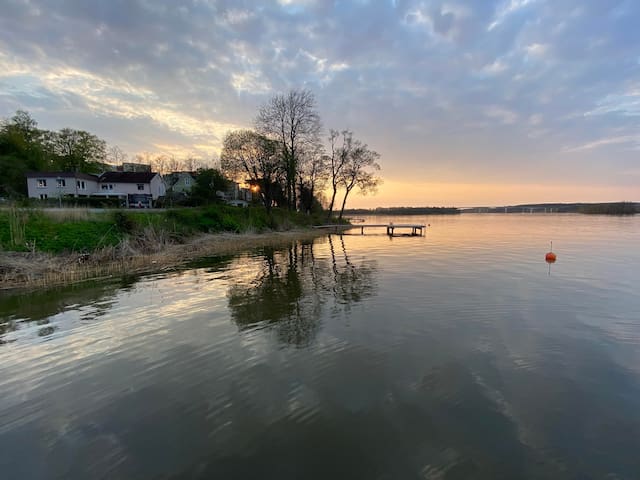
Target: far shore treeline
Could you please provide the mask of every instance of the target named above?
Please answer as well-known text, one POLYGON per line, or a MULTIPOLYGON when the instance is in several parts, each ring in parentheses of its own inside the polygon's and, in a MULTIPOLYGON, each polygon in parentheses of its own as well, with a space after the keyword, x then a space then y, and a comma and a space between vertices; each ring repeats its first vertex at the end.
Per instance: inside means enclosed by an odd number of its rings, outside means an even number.
MULTIPOLYGON (((275 95, 259 108, 252 129, 230 131, 224 136, 218 168, 211 168, 211 161, 190 157, 179 159, 169 155, 137 154, 134 161, 151 165, 153 171, 161 174, 179 171, 187 171, 196 175, 196 181, 200 186, 212 190, 214 195, 200 195, 187 204, 192 206, 215 202, 215 191, 220 189, 220 179, 250 185, 256 197, 269 214, 273 207, 306 213, 322 213, 328 221, 335 212, 341 221, 349 197, 352 192, 364 194, 375 192, 381 181, 378 175, 380 155, 354 136, 350 130, 323 130, 315 98, 311 90, 295 90, 275 95), (205 173, 206 178, 197 179, 205 173)), ((98 174, 110 170, 127 160, 126 154, 117 146, 109 147, 105 141, 86 131, 64 128, 59 131, 42 130, 28 112, 18 110, 14 116, 0 122, 0 199, 20 200, 27 196, 25 176, 27 172, 59 171, 98 174)))
POLYGON ((529 204, 523 204, 495 207, 476 207, 461 209, 461 213, 567 213, 599 214, 610 215, 632 215, 640 212, 640 203, 623 201, 621 202, 591 203, 551 203, 529 204))
POLYGON ((460 209, 453 207, 378 207, 373 209, 346 209, 344 213, 348 215, 425 215, 452 214, 460 214, 460 209))

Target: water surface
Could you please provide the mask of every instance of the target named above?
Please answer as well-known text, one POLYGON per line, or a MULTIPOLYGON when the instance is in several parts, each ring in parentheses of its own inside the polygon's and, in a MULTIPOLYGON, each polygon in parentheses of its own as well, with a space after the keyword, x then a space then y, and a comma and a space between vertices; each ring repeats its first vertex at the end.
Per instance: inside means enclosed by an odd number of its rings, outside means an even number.
POLYGON ((183 271, 0 298, 0 470, 6 479, 91 478, 291 478, 408 479, 585 478, 632 479, 640 477, 640 339, 640 218, 512 214, 372 219, 379 221, 423 221, 431 225, 425 237, 391 238, 384 235, 333 236, 277 249, 262 249, 238 256, 203 260, 183 271), (559 260, 550 268, 543 259, 552 239, 559 260))

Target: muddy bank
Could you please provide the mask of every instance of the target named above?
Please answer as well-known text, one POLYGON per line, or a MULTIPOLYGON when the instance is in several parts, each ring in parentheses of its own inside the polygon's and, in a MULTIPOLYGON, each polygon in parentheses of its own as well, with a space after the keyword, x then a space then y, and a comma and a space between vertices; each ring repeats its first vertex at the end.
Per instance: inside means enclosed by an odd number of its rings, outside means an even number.
POLYGON ((51 254, 36 252, 0 252, 0 291, 49 287, 69 284, 117 275, 150 273, 174 269, 202 257, 237 253, 260 247, 285 245, 292 241, 316 238, 327 234, 317 230, 305 229, 280 232, 231 234, 232 233, 206 234, 194 237, 183 243, 153 242, 148 239, 124 242, 118 246, 101 249, 89 254, 51 254))

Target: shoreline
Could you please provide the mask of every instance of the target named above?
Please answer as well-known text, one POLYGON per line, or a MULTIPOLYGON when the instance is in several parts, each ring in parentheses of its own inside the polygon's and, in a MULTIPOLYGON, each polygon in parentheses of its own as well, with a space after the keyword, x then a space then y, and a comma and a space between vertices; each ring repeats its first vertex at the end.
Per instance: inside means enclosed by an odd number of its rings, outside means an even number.
POLYGON ((16 252, 0 251, 0 294, 27 291, 40 288, 49 288, 108 278, 120 275, 139 275, 176 269, 191 261, 210 256, 219 256, 244 252, 255 248, 284 245, 293 241, 306 240, 326 236, 326 232, 313 229, 297 229, 262 233, 228 233, 206 234, 193 237, 183 243, 165 243, 159 248, 149 252, 129 250, 127 254, 114 248, 99 250, 90 254, 82 255, 76 253, 52 254, 37 252, 16 252))

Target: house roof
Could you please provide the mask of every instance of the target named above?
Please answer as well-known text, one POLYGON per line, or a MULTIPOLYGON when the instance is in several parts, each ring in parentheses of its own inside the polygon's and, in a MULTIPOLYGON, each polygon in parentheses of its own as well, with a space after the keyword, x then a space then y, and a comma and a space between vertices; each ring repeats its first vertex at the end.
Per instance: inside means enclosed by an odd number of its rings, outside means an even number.
POLYGON ((158 174, 154 172, 106 172, 101 174, 99 178, 99 182, 126 183, 150 183, 153 178, 158 174))
POLYGON ((94 181, 98 181, 98 176, 79 172, 27 172, 26 175, 27 178, 72 178, 88 180, 94 181))

